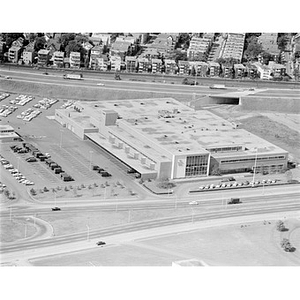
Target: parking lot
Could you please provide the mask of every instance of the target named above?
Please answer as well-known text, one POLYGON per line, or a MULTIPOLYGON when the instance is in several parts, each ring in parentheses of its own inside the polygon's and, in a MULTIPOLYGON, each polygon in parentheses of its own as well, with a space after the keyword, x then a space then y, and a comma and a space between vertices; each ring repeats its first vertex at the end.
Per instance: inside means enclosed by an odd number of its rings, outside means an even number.
MULTIPOLYGON (((48 108, 29 122, 17 117, 23 111, 35 106, 41 102, 44 98, 43 96, 35 96, 32 100, 19 108, 8 116, 4 118, 0 117, 3 124, 9 124, 23 137, 24 141, 30 143, 42 153, 49 153, 52 160, 60 166, 65 172, 75 179, 71 184, 75 185, 96 183, 100 185, 109 182, 115 182, 120 181, 130 190, 141 189, 130 175, 126 174, 126 167, 90 142, 81 140, 71 132, 60 125, 53 118, 56 109, 63 106, 66 110, 73 101, 59 99, 48 108), (112 175, 111 177, 102 177, 101 173, 92 170, 92 165, 97 165, 112 175)), ((70 185, 70 182, 65 182, 61 179, 60 174, 56 174, 44 161, 28 162, 25 160, 33 155, 30 153, 19 153, 11 151, 10 146, 15 145, 22 147, 22 143, 16 142, 2 144, 2 155, 7 159, 15 166, 19 166, 20 171, 27 178, 35 183, 34 188, 41 189, 46 186, 49 188, 70 185)), ((19 94, 10 94, 10 96, 2 100, 1 104, 8 105, 11 100, 16 98, 19 94)))

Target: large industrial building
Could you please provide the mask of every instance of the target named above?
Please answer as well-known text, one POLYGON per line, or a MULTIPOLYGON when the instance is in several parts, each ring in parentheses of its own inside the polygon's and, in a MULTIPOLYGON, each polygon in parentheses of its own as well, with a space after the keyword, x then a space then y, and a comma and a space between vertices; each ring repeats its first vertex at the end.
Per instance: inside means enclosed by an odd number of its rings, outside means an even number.
POLYGON ((141 178, 177 179, 208 176, 217 172, 225 174, 235 172, 245 172, 253 170, 271 173, 283 170, 287 167, 288 152, 252 134, 232 123, 206 110, 195 110, 171 98, 164 98, 160 99, 143 99, 108 101, 76 102, 73 109, 56 109, 55 119, 82 139, 88 139, 95 143, 141 174, 141 178))

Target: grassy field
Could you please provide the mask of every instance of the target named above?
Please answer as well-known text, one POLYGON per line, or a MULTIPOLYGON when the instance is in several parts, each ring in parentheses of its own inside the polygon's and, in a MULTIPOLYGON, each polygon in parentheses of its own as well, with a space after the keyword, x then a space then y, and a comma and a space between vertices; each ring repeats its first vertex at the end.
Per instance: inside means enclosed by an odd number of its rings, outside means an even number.
POLYGON ((293 253, 284 252, 279 245, 281 238, 281 233, 276 230, 274 221, 266 224, 265 226, 263 222, 247 223, 245 228, 238 225, 231 225, 219 227, 202 229, 192 232, 176 234, 155 238, 134 241, 123 244, 111 245, 93 250, 77 252, 64 255, 59 255, 32 260, 31 263, 35 266, 88 266, 92 265, 99 266, 171 266, 173 261, 193 259, 202 260, 212 266, 300 266, 300 257, 299 253, 300 245, 300 239, 298 239, 300 232, 300 219, 291 219, 286 221, 287 227, 294 229, 290 238, 292 245, 298 249, 293 253))
POLYGON ((241 120, 242 124, 241 128, 243 128, 252 133, 290 152, 295 159, 300 163, 300 135, 298 132, 291 129, 283 124, 273 121, 266 117, 262 116, 256 116, 245 119, 241 120))

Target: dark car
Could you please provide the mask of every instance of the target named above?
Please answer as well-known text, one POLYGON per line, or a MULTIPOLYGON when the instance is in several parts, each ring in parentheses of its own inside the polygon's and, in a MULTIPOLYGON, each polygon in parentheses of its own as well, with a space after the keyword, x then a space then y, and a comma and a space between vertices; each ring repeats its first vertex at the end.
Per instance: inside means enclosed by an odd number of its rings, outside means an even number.
POLYGON ((100 241, 96 243, 98 246, 106 245, 106 243, 102 241, 100 241))
POLYGON ((136 172, 134 169, 131 169, 127 170, 128 175, 129 174, 132 174, 136 172))
POLYGON ((52 211, 59 211, 62 210, 58 207, 54 207, 53 206, 52 211))
POLYGON ((106 172, 105 169, 101 168, 99 168, 98 171, 98 173, 101 173, 106 172))
POLYGON ((97 170, 95 171, 99 170, 100 167, 96 165, 93 165, 92 168, 92 170, 97 170))
POLYGON ((231 200, 227 203, 230 204, 237 204, 241 203, 240 198, 231 198, 231 200))
POLYGON ((105 172, 101 173, 101 176, 104 177, 111 177, 112 175, 111 174, 107 172, 105 172))

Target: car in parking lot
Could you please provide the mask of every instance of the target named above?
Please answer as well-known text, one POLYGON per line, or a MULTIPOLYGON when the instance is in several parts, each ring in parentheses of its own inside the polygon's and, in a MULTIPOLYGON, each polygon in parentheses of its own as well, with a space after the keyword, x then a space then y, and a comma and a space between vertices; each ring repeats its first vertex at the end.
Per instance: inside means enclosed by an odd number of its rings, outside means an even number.
POLYGON ((102 172, 101 175, 103 177, 111 177, 112 175, 110 173, 106 172, 102 172))
POLYGON ((96 244, 99 246, 107 245, 106 244, 106 243, 102 241, 98 241, 96 244))
POLYGON ((28 162, 35 162, 38 160, 34 157, 30 157, 25 160, 28 162))

